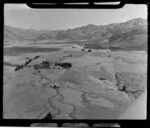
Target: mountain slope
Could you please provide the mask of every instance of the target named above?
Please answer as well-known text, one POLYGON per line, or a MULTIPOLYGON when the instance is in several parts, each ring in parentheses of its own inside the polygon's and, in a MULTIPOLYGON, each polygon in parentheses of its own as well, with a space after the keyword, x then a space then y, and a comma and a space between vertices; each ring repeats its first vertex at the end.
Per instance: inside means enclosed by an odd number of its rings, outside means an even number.
POLYGON ((99 25, 101 26, 91 24, 84 26, 72 29, 64 30, 51 31, 43 30, 39 31, 33 30, 28 30, 6 26, 4 28, 4 39, 9 40, 44 40, 55 39, 62 40, 60 39, 80 40, 87 40, 88 45, 94 45, 94 44, 98 45, 103 48, 120 48, 125 49, 123 48, 143 49, 147 49, 147 21, 144 19, 140 18, 136 18, 125 22, 106 25, 99 25))

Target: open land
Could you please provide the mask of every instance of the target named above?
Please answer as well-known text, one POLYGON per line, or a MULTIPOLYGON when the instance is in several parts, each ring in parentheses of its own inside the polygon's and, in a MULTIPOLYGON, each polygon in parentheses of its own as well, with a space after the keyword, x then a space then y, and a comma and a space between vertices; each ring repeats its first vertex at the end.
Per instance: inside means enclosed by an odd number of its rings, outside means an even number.
POLYGON ((46 43, 48 42, 42 43, 38 42, 34 42, 26 43, 28 42, 14 43, 9 43, 4 46, 4 69, 3 88, 4 92, 3 101, 3 107, 4 109, 3 114, 5 119, 43 119, 49 112, 53 119, 116 119, 147 89, 147 53, 144 51, 112 51, 109 49, 92 49, 90 52, 88 48, 83 50, 83 45, 71 44, 64 42, 46 43))

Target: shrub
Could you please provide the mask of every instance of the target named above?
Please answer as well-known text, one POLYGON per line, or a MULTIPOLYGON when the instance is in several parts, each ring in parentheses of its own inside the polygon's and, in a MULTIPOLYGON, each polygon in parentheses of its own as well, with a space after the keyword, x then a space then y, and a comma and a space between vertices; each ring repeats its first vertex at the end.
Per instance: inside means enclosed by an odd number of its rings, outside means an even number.
POLYGON ((15 71, 17 71, 21 69, 23 69, 23 65, 18 65, 17 67, 16 65, 15 71))
POLYGON ((35 59, 34 60, 40 57, 41 56, 37 56, 33 58, 35 59))
POLYGON ((88 52, 91 52, 93 50, 89 49, 88 52))
POLYGON ((72 64, 70 63, 55 63, 55 66, 59 66, 64 68, 68 68, 72 67, 72 64))
POLYGON ((50 112, 42 119, 46 120, 48 119, 52 120, 52 116, 50 112))
POLYGON ((32 60, 33 59, 29 59, 26 63, 25 61, 25 65, 28 65, 32 60))

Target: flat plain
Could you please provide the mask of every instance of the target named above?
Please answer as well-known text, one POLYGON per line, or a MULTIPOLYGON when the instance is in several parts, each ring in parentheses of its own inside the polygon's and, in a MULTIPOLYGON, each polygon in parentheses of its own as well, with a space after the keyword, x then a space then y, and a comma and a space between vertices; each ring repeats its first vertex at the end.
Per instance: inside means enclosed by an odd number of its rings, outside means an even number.
POLYGON ((109 49, 92 49, 90 52, 88 48, 83 50, 83 46, 79 45, 60 43, 50 44, 42 44, 37 42, 36 46, 33 41, 29 44, 21 42, 21 45, 17 44, 17 46, 10 44, 4 45, 4 75, 3 82, 4 98, 3 103, 4 113, 3 111, 4 118, 11 119, 42 119, 49 113, 51 114, 53 119, 117 119, 142 93, 146 91, 147 81, 147 53, 144 51, 112 51, 109 49), (63 66, 57 64, 70 64, 72 65, 63 66))

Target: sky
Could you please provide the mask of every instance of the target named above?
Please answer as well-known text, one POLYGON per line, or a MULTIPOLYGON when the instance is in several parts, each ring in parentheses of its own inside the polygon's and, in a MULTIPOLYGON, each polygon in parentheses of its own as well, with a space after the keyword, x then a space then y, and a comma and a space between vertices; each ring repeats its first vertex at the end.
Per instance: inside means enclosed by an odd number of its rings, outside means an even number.
POLYGON ((135 18, 141 17, 146 19, 147 17, 147 6, 145 5, 126 5, 122 8, 118 9, 34 9, 30 8, 25 4, 5 4, 4 7, 4 24, 10 26, 18 28, 31 29, 41 30, 42 29, 57 30, 68 29, 87 25, 89 24, 102 25, 114 23, 124 22, 129 20, 135 18))

